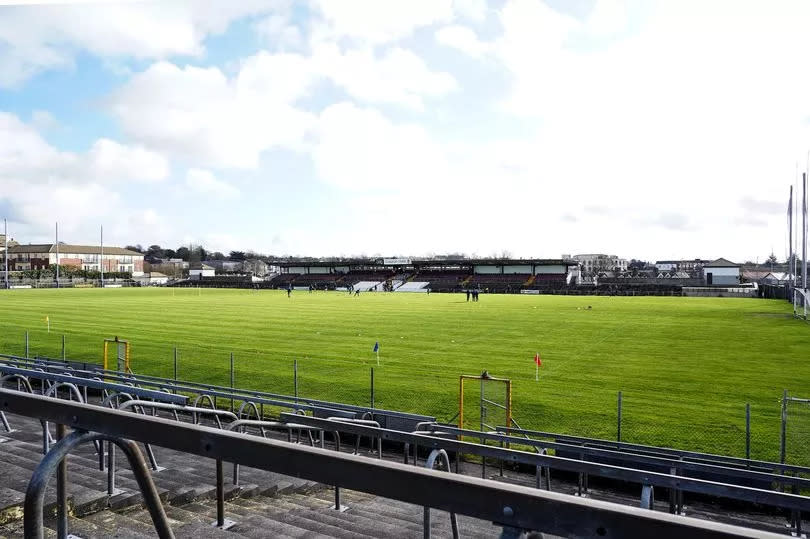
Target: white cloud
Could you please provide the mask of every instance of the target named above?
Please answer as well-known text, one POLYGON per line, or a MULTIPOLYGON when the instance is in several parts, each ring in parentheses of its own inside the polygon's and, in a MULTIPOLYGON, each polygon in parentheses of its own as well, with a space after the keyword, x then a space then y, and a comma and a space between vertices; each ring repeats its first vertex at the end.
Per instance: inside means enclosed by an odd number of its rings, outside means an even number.
POLYGON ((343 88, 352 96, 362 101, 374 103, 393 103, 416 109, 423 109, 423 97, 441 97, 457 89, 457 83, 449 73, 430 71, 422 59, 411 51, 397 47, 389 50, 379 57, 371 49, 358 49, 341 53, 336 45, 318 47, 315 51, 313 59, 319 71, 343 88))
POLYGON ((31 123, 39 131, 49 130, 58 127, 59 123, 51 113, 45 110, 36 109, 31 114, 31 123))
POLYGON ((424 129, 416 125, 395 125, 376 110, 359 108, 349 102, 328 106, 322 113, 319 119, 316 143, 312 154, 316 170, 320 178, 339 187, 352 190, 384 189, 418 189, 425 185, 429 185, 446 170, 444 158, 437 146, 424 129))
POLYGON ((490 49, 487 43, 481 42, 473 30, 467 27, 459 25, 450 25, 442 28, 436 31, 435 36, 438 43, 457 49, 473 57, 481 57, 490 49))
POLYGON ((325 20, 326 26, 315 32, 314 40, 331 39, 346 37, 371 44, 380 44, 393 42, 412 34, 417 28, 451 20, 453 16, 453 8, 451 0, 411 0, 407 2, 390 2, 375 0, 356 0, 346 1, 316 0, 315 4, 325 20))
POLYGON ((150 149, 193 160, 202 166, 256 169, 262 152, 274 148, 305 150, 307 134, 315 127, 316 115, 298 108, 297 102, 311 94, 321 81, 331 80, 359 101, 396 104, 421 110, 424 98, 438 98, 456 89, 455 79, 446 73, 430 71, 422 60, 412 52, 396 47, 378 58, 369 50, 340 52, 336 47, 321 45, 310 58, 299 54, 260 52, 242 61, 236 74, 230 78, 218 68, 180 67, 168 62, 158 62, 133 77, 106 100, 107 104, 126 134, 150 149))
POLYGON ((313 115, 295 108, 286 102, 304 90, 298 87, 290 88, 289 79, 298 80, 295 62, 270 62, 262 76, 250 74, 255 64, 247 62, 239 79, 230 81, 218 68, 179 67, 167 62, 157 63, 135 76, 109 98, 109 106, 126 133, 148 147, 195 160, 200 164, 220 167, 257 168, 260 152, 275 147, 297 148, 313 122, 313 115), (268 93, 262 83, 268 83, 277 94, 268 93))
POLYGON ((471 20, 475 22, 482 22, 486 19, 488 11, 487 0, 453 0, 452 8, 460 16, 471 20))
POLYGON ((220 180, 209 170, 192 168, 187 171, 185 181, 186 186, 198 193, 209 197, 229 199, 239 198, 240 194, 239 190, 230 184, 220 180))
POLYGON ((59 151, 48 144, 35 129, 21 121, 15 114, 0 111, 0 177, 23 172, 36 171, 36 177, 42 176, 65 167, 71 167, 76 163, 77 157, 71 153, 59 151))
POLYGON ((87 155, 89 173, 101 181, 117 181, 140 180, 150 182, 164 180, 169 176, 169 165, 167 160, 164 156, 141 147, 132 147, 123 145, 108 139, 99 139, 92 146, 87 155))
MULTIPOLYGON (((30 241, 48 240, 53 222, 59 221, 61 237, 76 240, 95 236, 94 228, 104 221, 116 224, 129 222, 140 212, 111 187, 121 185, 121 180, 158 180, 166 176, 165 160, 140 148, 128 147, 107 139, 99 139, 87 153, 60 152, 45 141, 32 125, 22 122, 13 114, 0 112, 0 204, 12 209, 11 224, 15 236, 30 241)), ((117 237, 127 241, 138 233, 148 231, 150 224, 136 218, 141 225, 127 229, 120 227, 117 237)))
POLYGON ((292 23, 289 13, 282 14, 274 14, 263 18, 255 23, 254 27, 259 35, 263 39, 272 44, 276 44, 283 49, 297 48, 303 45, 303 37, 300 29, 292 23))
POLYGON ((170 2, 130 2, 35 6, 16 6, 4 7, 0 23, 0 87, 10 87, 18 85, 37 73, 47 69, 61 69, 72 66, 76 55, 85 52, 102 57, 166 58, 175 55, 199 56, 204 53, 204 38, 223 32, 231 22, 244 16, 286 8, 286 3, 258 0, 241 0, 237 2, 218 2, 179 0, 170 2))

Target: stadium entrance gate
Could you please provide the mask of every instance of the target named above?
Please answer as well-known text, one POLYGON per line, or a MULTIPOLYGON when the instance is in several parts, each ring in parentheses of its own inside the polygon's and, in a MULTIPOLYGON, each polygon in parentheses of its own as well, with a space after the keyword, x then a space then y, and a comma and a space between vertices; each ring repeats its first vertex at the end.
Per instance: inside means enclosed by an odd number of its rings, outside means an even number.
POLYGON ((499 426, 511 427, 512 423, 511 396, 511 379, 491 377, 485 370, 481 375, 460 375, 458 427, 462 429, 494 430, 499 426))

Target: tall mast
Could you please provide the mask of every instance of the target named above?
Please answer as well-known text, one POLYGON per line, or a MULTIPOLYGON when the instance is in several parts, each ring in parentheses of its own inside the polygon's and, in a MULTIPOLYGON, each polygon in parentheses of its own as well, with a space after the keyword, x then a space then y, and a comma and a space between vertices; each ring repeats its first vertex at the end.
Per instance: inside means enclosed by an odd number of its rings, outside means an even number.
POLYGON ((793 186, 790 186, 790 192, 788 208, 788 217, 789 239, 789 250, 788 265, 789 279, 795 286, 795 276, 793 270, 793 255, 794 257, 793 248, 793 186))
POLYGON ((807 259, 806 255, 807 241, 807 173, 805 172, 802 176, 802 246, 802 288, 806 290, 807 288, 807 259))
POLYGON ((8 257, 9 259, 8 244, 7 221, 4 217, 4 276, 5 288, 7 289, 9 288, 8 269, 8 257))
POLYGON ((101 283, 101 287, 104 288, 104 268, 103 255, 104 257, 103 250, 103 225, 101 225, 100 232, 100 261, 101 283))
POLYGON ((58 226, 58 222, 56 222, 55 229, 55 234, 56 256, 56 287, 59 287, 59 249, 58 226))

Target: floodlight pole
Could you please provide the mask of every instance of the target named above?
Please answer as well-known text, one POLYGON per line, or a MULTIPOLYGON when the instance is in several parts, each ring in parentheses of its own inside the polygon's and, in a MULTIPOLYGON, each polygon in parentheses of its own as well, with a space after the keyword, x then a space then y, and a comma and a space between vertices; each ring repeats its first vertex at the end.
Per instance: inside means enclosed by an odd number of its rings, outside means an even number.
POLYGON ((103 250, 103 225, 101 225, 100 232, 100 278, 101 288, 105 287, 104 286, 104 268, 103 255, 104 257, 103 250))
POLYGON ((9 288, 8 269, 8 257, 9 259, 8 244, 7 221, 4 217, 4 276, 5 288, 7 289, 9 288))
POLYGON ((56 287, 59 288, 59 250, 58 227, 58 222, 56 222, 55 228, 56 262, 56 287))
MULTIPOLYGON (((807 173, 805 172, 802 176, 803 191, 802 192, 802 289, 806 291, 807 289, 807 258, 806 254, 807 242, 807 173)), ((806 304, 804 300, 802 304, 806 304)))
POLYGON ((793 187, 791 184, 790 188, 790 192, 788 208, 789 241, 789 256, 788 260, 789 268, 789 275, 794 287, 795 285, 795 275, 793 269, 793 255, 794 257, 793 248, 793 187))

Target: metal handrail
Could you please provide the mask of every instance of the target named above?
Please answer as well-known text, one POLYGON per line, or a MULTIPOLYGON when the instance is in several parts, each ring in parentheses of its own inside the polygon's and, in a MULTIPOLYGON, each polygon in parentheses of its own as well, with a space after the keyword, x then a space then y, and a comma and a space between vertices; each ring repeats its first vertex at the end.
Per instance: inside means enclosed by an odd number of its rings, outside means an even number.
POLYGON ((158 493, 142 455, 135 442, 120 437, 77 430, 58 441, 43 458, 34 471, 26 492, 24 507, 24 533, 26 538, 44 538, 44 498, 47 485, 54 472, 59 472, 57 479, 58 519, 59 536, 64 536, 67 530, 66 486, 67 478, 66 458, 71 451, 80 445, 89 442, 98 443, 107 441, 118 446, 126 455, 143 497, 144 501, 153 521, 157 535, 162 539, 173 539, 174 535, 169 524, 158 493))
MULTIPOLYGON (((441 449, 435 449, 430 454, 426 461, 425 468, 433 470, 438 459, 445 465, 445 470, 450 473, 450 463, 449 458, 445 450, 441 449)), ((425 539, 431 538, 430 511, 430 507, 426 506, 423 509, 423 535, 425 539)), ((450 515, 452 535, 454 539, 459 539, 457 515, 452 511, 450 515)))
MULTIPOLYGON (((527 464, 535 467, 539 465, 554 469, 592 475, 690 492, 711 495, 723 498, 734 499, 800 511, 810 511, 810 498, 798 495, 754 488, 740 485, 724 483, 592 462, 490 446, 433 436, 428 433, 409 433, 309 417, 296 417, 296 421, 313 426, 319 426, 327 430, 339 430, 348 433, 382 437, 384 440, 418 444, 435 449, 440 448, 460 454, 469 454, 503 460, 507 462, 527 464)), ((282 414, 282 419, 288 418, 290 414, 282 414)))
POLYGON ((550 432, 521 429, 499 426, 495 431, 503 433, 511 433, 565 441, 561 443, 580 444, 587 447, 612 447, 617 449, 668 457, 674 456, 696 462, 720 463, 747 468, 766 468, 786 472, 792 472, 804 474, 810 474, 810 467, 801 466, 788 464, 707 453, 696 452, 677 449, 614 441, 605 439, 589 438, 550 432))
POLYGON ((719 464, 690 461, 664 456, 622 452, 611 449, 524 438, 495 432, 477 431, 446 426, 436 425, 435 428, 452 434, 464 436, 472 436, 488 440, 527 445, 536 448, 543 448, 549 450, 574 452, 584 456, 601 457, 654 466, 699 472, 711 473, 739 479, 747 479, 768 482, 779 482, 807 489, 810 488, 810 479, 734 467, 725 467, 719 464))
MULTIPOLYGON (((431 417, 411 413, 352 405, 302 397, 221 386, 188 381, 181 381, 146 375, 125 374, 118 371, 99 369, 88 371, 74 370, 75 373, 92 375, 102 373, 108 378, 122 380, 137 381, 148 385, 159 386, 164 386, 170 389, 197 391, 203 389, 211 392, 219 397, 241 400, 245 398, 264 399, 284 399, 280 405, 288 406, 290 401, 302 403, 309 409, 323 407, 332 408, 359 413, 369 411, 376 415, 395 417, 416 420, 425 419, 431 417)), ((45 363, 47 367, 62 371, 70 369, 64 362, 45 358, 34 359, 4 354, 0 354, 0 370, 4 360, 25 363, 45 363)))
MULTIPOLYGON (((163 418, 129 413, 68 401, 59 401, 0 388, 0 409, 12 413, 41 419, 106 436, 126 438, 208 458, 233 461, 252 467, 334 485, 445 511, 458 513, 520 529, 539 530, 555 535, 587 537, 651 536, 661 539, 688 537, 697 539, 754 537, 775 539, 782 536, 725 524, 646 510, 464 476, 436 472, 402 464, 371 459, 252 436, 245 436, 208 427, 175 422, 163 418)), ((344 428, 369 428, 358 425, 338 424, 344 428)))

